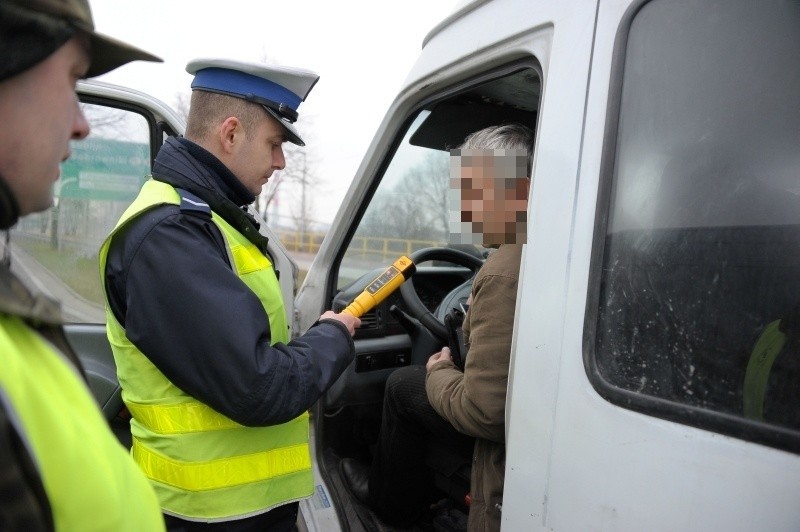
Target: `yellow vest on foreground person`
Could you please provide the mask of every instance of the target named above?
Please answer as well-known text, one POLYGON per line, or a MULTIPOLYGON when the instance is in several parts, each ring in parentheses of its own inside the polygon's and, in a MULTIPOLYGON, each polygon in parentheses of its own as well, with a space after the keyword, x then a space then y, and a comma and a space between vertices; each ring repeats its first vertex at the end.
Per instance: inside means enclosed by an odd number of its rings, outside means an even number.
MULTIPOLYGON (((164 531, 164 521, 152 489, 111 431, 80 372, 80 364, 65 335, 59 305, 42 294, 29 290, 12 269, 13 251, 8 232, 0 245, 0 446, 0 530, 119 531, 164 531)), ((83 140, 91 131, 76 94, 76 80, 103 74, 133 60, 161 61, 149 53, 96 32, 88 0, 3 0, 0 4, 0 123, 15 125, 0 129, 0 231, 10 230, 20 218, 52 206, 54 182, 59 175, 61 163, 70 156, 70 142, 83 140)))
POLYGON ((145 478, 110 431, 87 387, 74 367, 35 331, 19 317, 7 314, 8 299, 0 300, 0 387, 0 403, 16 429, 40 476, 51 508, 55 530, 108 531, 156 531, 165 529, 156 497, 145 478), (54 404, 65 408, 53 409, 54 404))

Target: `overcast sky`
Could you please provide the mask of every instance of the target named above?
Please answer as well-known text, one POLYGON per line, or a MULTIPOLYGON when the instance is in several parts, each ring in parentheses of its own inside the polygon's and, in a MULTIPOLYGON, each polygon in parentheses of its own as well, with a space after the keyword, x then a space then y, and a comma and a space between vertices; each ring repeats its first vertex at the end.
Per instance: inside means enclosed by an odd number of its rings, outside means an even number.
POLYGON ((97 30, 139 46, 163 58, 163 64, 136 63, 124 66, 97 79, 129 86, 153 95, 174 107, 180 94, 190 95, 191 76, 184 71, 191 58, 216 57, 258 61, 268 58, 279 64, 315 70, 322 77, 300 108, 301 130, 311 156, 318 161, 318 172, 324 180, 324 198, 314 200, 321 222, 331 220, 379 124, 412 66, 428 32, 454 9, 457 0, 406 0, 402 2, 383 2, 372 0, 286 0, 279 2, 272 0, 168 0, 90 0, 97 30), (306 127, 301 126, 305 117, 309 119, 306 127))

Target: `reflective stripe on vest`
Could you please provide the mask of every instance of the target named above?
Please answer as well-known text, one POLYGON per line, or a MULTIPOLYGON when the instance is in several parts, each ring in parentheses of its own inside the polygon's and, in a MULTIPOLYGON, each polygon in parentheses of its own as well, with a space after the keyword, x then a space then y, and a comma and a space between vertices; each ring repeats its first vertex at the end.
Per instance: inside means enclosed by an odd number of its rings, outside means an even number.
POLYGON ((175 434, 226 429, 243 426, 199 402, 188 402, 170 405, 148 404, 139 404, 128 401, 127 406, 132 416, 140 422, 155 432, 162 434, 175 434))
MULTIPOLYGON (((232 519, 261 513, 281 504, 310 496, 313 491, 307 413, 281 425, 266 427, 245 427, 191 397, 175 386, 128 340, 123 329, 106 304, 108 336, 116 362, 124 400, 133 416, 131 423, 134 459, 151 479, 165 511, 185 518, 211 521, 232 519)), ((212 211, 212 219, 224 237, 230 261, 237 275, 259 298, 269 320, 273 344, 288 341, 287 321, 279 284, 270 261, 241 234, 212 211)), ((132 218, 155 206, 181 203, 176 189, 164 183, 149 179, 100 250, 100 271, 104 275, 109 242, 115 233, 132 218)))
POLYGON ((217 489, 275 478, 309 469, 311 465, 307 444, 303 444, 242 456, 211 461, 186 463, 173 460, 150 450, 134 438, 132 449, 132 456, 149 478, 157 478, 164 483, 188 491, 201 491, 217 489))
POLYGON ((743 413, 745 417, 763 421, 764 400, 772 366, 785 345, 787 340, 786 334, 779 330, 781 320, 776 320, 768 325, 757 341, 747 366, 743 389, 743 413))
POLYGON ((163 518, 155 493, 147 480, 112 434, 96 403, 77 371, 39 335, 19 318, 0 312, 0 397, 9 415, 16 417, 15 426, 38 470, 51 507, 55 529, 66 531, 116 531, 131 532, 164 530, 163 518))
MULTIPOLYGON (((300 472, 311 468, 311 459, 306 442, 246 455, 214 460, 186 462, 171 459, 150 450, 134 438, 132 452, 135 460, 148 477, 158 479, 166 484, 188 491, 204 491, 251 483, 267 478, 274 478, 292 473, 300 472)), ((302 442, 308 434, 307 422, 308 413, 289 423, 287 430, 294 430, 298 440, 302 442)))

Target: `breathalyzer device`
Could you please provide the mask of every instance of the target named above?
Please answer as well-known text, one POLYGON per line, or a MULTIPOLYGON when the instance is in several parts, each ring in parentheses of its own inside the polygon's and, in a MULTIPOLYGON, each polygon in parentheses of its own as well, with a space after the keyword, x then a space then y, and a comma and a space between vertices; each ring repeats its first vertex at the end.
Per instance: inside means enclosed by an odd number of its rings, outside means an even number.
POLYGON ((359 318, 364 314, 380 303, 393 292, 409 277, 415 272, 416 267, 412 260, 406 256, 401 256, 388 268, 376 278, 342 311, 359 318))

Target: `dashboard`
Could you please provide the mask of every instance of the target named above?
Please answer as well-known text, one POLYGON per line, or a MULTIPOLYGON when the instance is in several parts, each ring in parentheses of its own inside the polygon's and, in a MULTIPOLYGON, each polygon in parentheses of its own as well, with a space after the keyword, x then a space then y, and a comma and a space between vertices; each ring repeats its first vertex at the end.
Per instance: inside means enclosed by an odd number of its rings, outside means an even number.
MULTIPOLYGON (((434 313, 447 295, 457 287, 472 277, 472 271, 464 267, 452 266, 418 267, 412 278, 415 291, 426 308, 434 313)), ((392 307, 407 313, 409 309, 398 289, 381 303, 362 317, 362 324, 356 333, 355 339, 366 338, 373 338, 406 333, 400 320, 392 311, 392 307)), ((334 311, 341 311, 377 277, 382 273, 383 269, 376 269, 366 274, 341 290, 336 294, 332 307, 334 311)))

